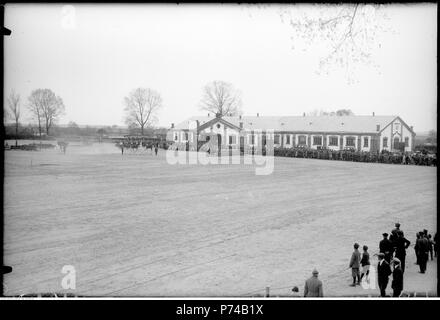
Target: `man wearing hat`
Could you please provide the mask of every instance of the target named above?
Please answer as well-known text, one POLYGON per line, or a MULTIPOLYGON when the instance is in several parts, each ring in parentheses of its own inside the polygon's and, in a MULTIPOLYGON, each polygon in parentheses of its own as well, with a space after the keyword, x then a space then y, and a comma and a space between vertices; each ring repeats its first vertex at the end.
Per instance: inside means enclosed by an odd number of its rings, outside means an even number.
POLYGON ((391 231, 391 235, 390 235, 389 239, 393 244, 395 247, 395 243, 398 237, 398 234, 397 234, 400 230, 400 223, 398 222, 396 223, 395 224, 395 228, 391 231))
POLYGON ((393 297, 399 297, 403 289, 403 271, 401 267, 401 262, 398 258, 394 258, 392 263, 393 265, 393 278, 391 288, 392 286, 393 292, 393 297))
POLYGON ((354 245, 354 250, 351 257, 350 262, 348 267, 352 269, 352 273, 353 283, 349 286, 355 286, 360 284, 360 270, 359 272, 360 267, 361 255, 358 249, 360 244, 356 243, 354 245))
POLYGON ((425 273, 428 259, 429 249, 429 245, 428 240, 424 237, 424 233, 423 232, 419 232, 419 236, 417 240, 416 241, 415 250, 417 251, 418 255, 418 259, 417 259, 420 269, 420 273, 425 273))
POLYGON ((390 263, 394 248, 391 242, 388 238, 388 233, 383 233, 383 240, 380 241, 379 246, 379 252, 384 253, 385 255, 385 260, 389 263, 390 263))
POLYGON ((318 272, 315 268, 312 273, 312 277, 306 280, 304 290, 304 297, 323 297, 323 288, 322 281, 318 279, 318 272))
POLYGON ((379 253, 378 256, 379 260, 377 268, 378 282, 378 283, 380 289, 381 297, 385 297, 386 295, 386 288, 389 280, 389 276, 391 273, 391 269, 389 263, 384 259, 385 255, 384 253, 379 253))

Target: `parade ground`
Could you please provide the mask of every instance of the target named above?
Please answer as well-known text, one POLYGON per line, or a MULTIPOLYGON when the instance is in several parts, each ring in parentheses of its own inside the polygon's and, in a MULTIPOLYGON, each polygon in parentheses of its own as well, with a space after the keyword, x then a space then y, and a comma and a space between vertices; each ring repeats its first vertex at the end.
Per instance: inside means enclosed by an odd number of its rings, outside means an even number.
POLYGON ((305 281, 316 267, 323 282, 325 296, 378 296, 379 288, 348 287, 352 280, 348 266, 354 243, 368 245, 372 263, 376 265, 379 242, 383 232, 390 232, 398 221, 411 245, 407 251, 404 291, 437 293, 436 257, 428 262, 427 274, 419 274, 415 259, 414 248, 416 232, 426 228, 434 236, 436 229, 436 167, 414 166, 291 158, 275 158, 273 174, 256 176, 254 165, 172 165, 167 163, 164 149, 155 157, 150 151, 122 152, 112 144, 96 144, 88 146, 70 145, 65 155, 57 149, 38 151, 5 150, 4 201, 4 264, 12 266, 14 272, 4 275, 4 292, 5 296, 35 293, 69 293, 86 296, 176 296, 180 297, 263 296, 267 286, 271 296, 291 296, 291 287, 298 286, 301 294, 305 281), (75 271, 75 289, 63 289, 63 266, 72 266, 75 271))

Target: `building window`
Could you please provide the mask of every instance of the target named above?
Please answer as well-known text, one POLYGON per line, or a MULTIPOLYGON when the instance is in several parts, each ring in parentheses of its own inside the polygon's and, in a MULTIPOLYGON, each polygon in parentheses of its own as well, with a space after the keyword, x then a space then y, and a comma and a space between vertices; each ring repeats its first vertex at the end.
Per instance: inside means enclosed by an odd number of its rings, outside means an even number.
POLYGON ((409 137, 405 137, 405 147, 409 147, 409 137))
POLYGON ((394 139, 394 147, 393 145, 394 149, 399 149, 399 138, 397 137, 395 138, 394 139))
POLYGON ((178 139, 178 135, 176 131, 174 134, 174 141, 177 141, 178 139))
POLYGON ((389 138, 385 137, 383 139, 383 146, 384 148, 388 147, 388 139, 389 138))
POLYGON ((314 136, 313 139, 313 145, 322 145, 322 137, 320 136, 314 136))
POLYGON ((230 135, 229 138, 229 142, 230 146, 232 144, 236 144, 236 136, 234 135, 230 135))
POLYGON ((274 144, 280 144, 280 135, 276 134, 275 136, 274 134, 274 144))
POLYGON ((380 131, 380 125, 376 125, 376 131, 380 131))
POLYGON ((400 129, 400 124, 399 123, 395 123, 395 131, 399 131, 400 129))
POLYGON ((329 140, 329 146, 338 146, 338 137, 330 137, 329 140))
POLYGON ((363 146, 364 148, 368 148, 369 144, 369 140, 368 137, 364 137, 364 145, 363 146))
POLYGON ((347 137, 346 140, 346 146, 354 147, 355 145, 355 138, 353 137, 347 137))
POLYGON ((250 134, 249 137, 248 141, 251 142, 248 144, 253 144, 251 145, 255 144, 255 136, 254 134, 250 134))
POLYGON ((306 136, 302 135, 301 135, 299 136, 298 137, 298 144, 300 145, 304 145, 308 144, 306 142, 306 136))
POLYGON ((291 143, 290 140, 290 135, 286 135, 286 144, 290 144, 291 143))
POLYGON ((185 132, 184 135, 185 137, 184 141, 188 141, 188 132, 185 132))

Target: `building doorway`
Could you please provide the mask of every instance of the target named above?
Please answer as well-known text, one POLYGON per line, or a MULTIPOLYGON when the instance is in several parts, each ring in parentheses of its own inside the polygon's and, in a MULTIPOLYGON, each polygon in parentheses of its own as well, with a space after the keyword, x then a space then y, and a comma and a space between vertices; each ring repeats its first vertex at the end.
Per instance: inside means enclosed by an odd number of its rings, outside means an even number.
POLYGON ((395 137, 393 141, 393 149, 398 150, 399 148, 399 142, 400 142, 398 137, 395 137))
POLYGON ((222 138, 221 134, 217 134, 218 150, 218 154, 219 158, 221 156, 221 152, 222 138))

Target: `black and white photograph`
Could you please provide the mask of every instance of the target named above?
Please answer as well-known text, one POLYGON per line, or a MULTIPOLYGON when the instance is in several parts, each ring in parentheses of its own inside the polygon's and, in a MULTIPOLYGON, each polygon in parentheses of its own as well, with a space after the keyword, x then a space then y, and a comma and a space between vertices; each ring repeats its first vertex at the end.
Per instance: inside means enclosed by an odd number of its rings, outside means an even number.
MULTIPOLYGON (((4 5, 3 66, 3 218, 2 295, 4 299, 144 298, 317 299, 436 299, 438 295, 437 174, 437 3, 237 4, 8 3, 4 5)), ((183 305, 175 310, 176 315, 225 313, 228 309, 193 308, 183 305)), ((262 314, 263 308, 256 303, 238 311, 242 314, 262 314)))

